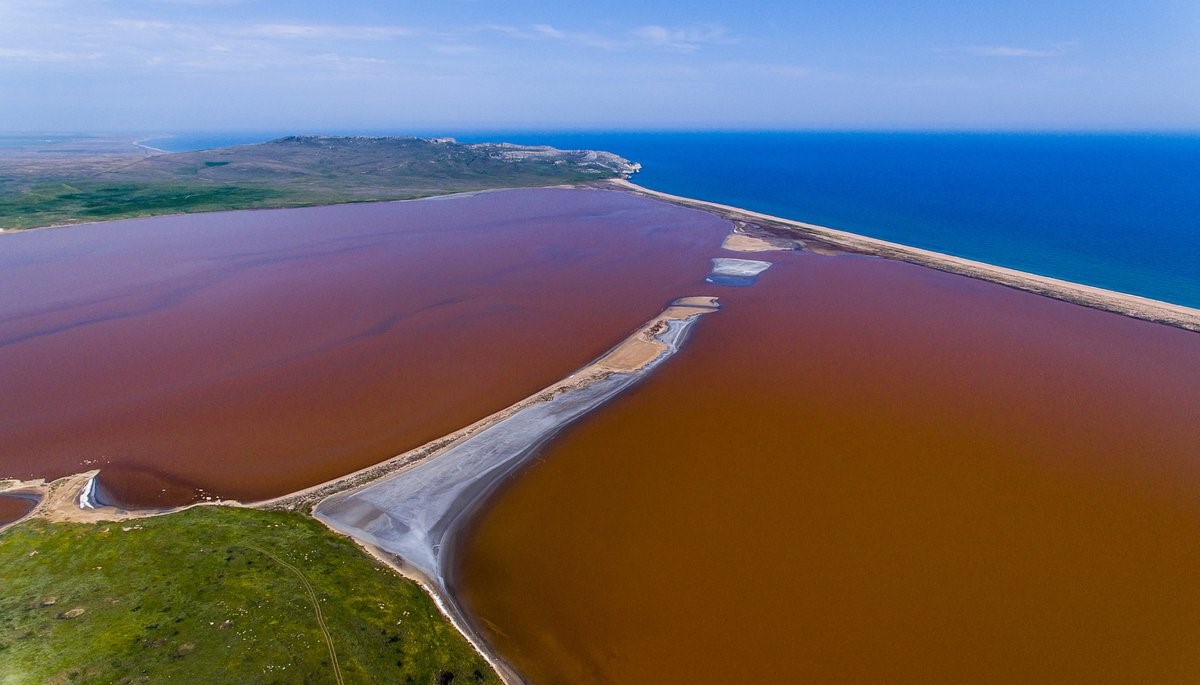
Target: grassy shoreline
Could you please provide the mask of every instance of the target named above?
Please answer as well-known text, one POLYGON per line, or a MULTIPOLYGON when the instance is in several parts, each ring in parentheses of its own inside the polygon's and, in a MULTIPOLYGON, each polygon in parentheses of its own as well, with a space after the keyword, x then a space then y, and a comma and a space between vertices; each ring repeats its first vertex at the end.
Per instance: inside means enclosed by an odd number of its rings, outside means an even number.
POLYGON ((53 523, 39 519, 25 520, 0 535, 0 666, 0 683, 306 682, 499 683, 499 679, 484 660, 439 612, 432 599, 417 585, 366 554, 351 541, 302 514, 234 507, 195 507, 184 511, 123 522, 53 523))

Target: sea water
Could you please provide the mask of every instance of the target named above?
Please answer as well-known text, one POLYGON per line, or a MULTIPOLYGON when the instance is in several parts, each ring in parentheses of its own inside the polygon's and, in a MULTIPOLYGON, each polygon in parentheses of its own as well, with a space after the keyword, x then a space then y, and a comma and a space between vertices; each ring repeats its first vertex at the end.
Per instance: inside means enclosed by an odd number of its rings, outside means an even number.
POLYGON ((1200 135, 1092 135, 889 133, 623 133, 619 134, 532 134, 505 137, 516 142, 607 149, 644 165, 634 181, 656 190, 732 205, 1087 284, 1193 306, 1200 306, 1200 135))
MULTIPOLYGON (((915 133, 837 132, 628 132, 612 133, 411 131, 417 135, 452 135, 464 142, 496 141, 608 150, 643 164, 633 181, 653 189, 800 220, 1040 274, 1200 308, 1200 134, 915 133)), ((175 151, 267 140, 271 134, 244 133, 179 137, 147 143, 175 151)))

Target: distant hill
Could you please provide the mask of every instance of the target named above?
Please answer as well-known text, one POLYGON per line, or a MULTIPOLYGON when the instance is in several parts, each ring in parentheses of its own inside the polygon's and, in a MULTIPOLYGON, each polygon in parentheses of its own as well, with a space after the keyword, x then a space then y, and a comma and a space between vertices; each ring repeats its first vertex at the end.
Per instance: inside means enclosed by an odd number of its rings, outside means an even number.
POLYGON ((263 143, 193 152, 158 154, 89 154, 86 147, 77 155, 23 148, 20 154, 0 155, 0 228, 13 229, 152 215, 251 208, 292 207, 349 202, 394 200, 484 189, 572 184, 631 175, 639 166, 611 153, 498 143, 462 144, 447 138, 292 136, 263 143))

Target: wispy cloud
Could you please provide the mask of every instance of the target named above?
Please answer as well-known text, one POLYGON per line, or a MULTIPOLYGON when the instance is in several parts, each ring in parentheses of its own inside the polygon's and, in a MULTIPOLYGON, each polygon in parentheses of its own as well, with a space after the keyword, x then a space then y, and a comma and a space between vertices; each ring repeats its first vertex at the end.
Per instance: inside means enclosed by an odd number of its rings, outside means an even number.
POLYGON ((243 35, 267 38, 298 39, 334 39, 343 40, 384 39, 410 36, 416 33, 412 28, 399 26, 385 26, 272 23, 255 25, 242 31, 243 35))
POLYGON ((68 62, 91 61, 103 57, 103 53, 97 52, 82 53, 32 49, 8 48, 0 48, 0 60, 27 62, 59 62, 64 63, 68 62))
POLYGON ((120 29, 145 32, 173 30, 176 27, 171 23, 160 21, 153 21, 134 19, 115 19, 108 22, 110 26, 120 29))
POLYGON ((725 29, 718 25, 713 25, 672 28, 656 25, 643 25, 629 32, 636 44, 656 49, 685 52, 693 52, 707 45, 737 42, 730 37, 725 29))
MULTIPOLYGON (((486 71, 497 65, 478 56, 485 54, 504 59, 515 41, 545 44, 537 49, 557 52, 587 50, 599 53, 696 53, 709 47, 738 42, 722 25, 631 24, 576 30, 564 24, 538 23, 505 26, 488 24, 440 26, 407 25, 401 21, 378 24, 280 19, 239 22, 217 13, 199 19, 190 12, 148 12, 148 4, 172 5, 175 0, 145 0, 118 13, 89 14, 78 0, 64 0, 54 15, 46 15, 46 4, 57 0, 0 0, 0 21, 7 15, 13 20, 0 23, 0 62, 9 70, 35 70, 37 62, 128 70, 132 73, 240 74, 302 68, 315 78, 322 74, 419 74, 431 64, 450 65, 455 69, 475 68, 486 71)), ((183 4, 206 4, 206 0, 178 0, 183 4)))
POLYGON ((1017 59, 1038 59, 1058 57, 1067 53, 1074 43, 1061 43, 1048 48, 1031 48, 1019 46, 1004 45, 972 46, 944 49, 938 51, 945 53, 957 53, 983 57, 1017 59))
POLYGON ((656 25, 641 25, 619 33, 604 34, 564 30, 550 24, 534 24, 526 28, 494 25, 485 27, 489 30, 514 38, 530 40, 552 40, 589 48, 613 51, 648 50, 670 52, 695 52, 708 45, 734 43, 738 41, 723 27, 718 25, 671 27, 656 25))
POLYGON ((293 40, 326 40, 347 41, 380 40, 418 35, 419 31, 409 27, 394 25, 354 25, 303 23, 263 23, 245 26, 231 24, 175 23, 126 18, 118 18, 107 22, 112 28, 141 34, 170 33, 214 40, 239 38, 293 40))
POLYGON ((307 53, 231 50, 214 47, 207 51, 197 51, 169 56, 155 55, 143 61, 143 66, 167 73, 195 74, 200 73, 216 74, 223 73, 245 74, 263 71, 305 69, 311 76, 353 73, 364 74, 374 73, 393 64, 391 60, 371 56, 351 55, 335 52, 307 53))
POLYGON ((313 57, 314 61, 320 62, 341 67, 353 67, 367 65, 384 65, 392 63, 391 60, 373 57, 345 55, 337 53, 324 53, 313 57))
POLYGON ((563 30, 549 24, 535 24, 525 27, 502 25, 488 25, 481 28, 486 31, 499 34, 506 37, 522 40, 549 40, 593 48, 614 49, 618 48, 618 43, 614 40, 598 34, 586 32, 574 32, 563 30))
POLYGON ((572 37, 565 32, 557 29, 550 25, 546 24, 534 24, 531 28, 534 33, 547 37, 557 39, 568 39, 572 37))
POLYGON ((480 52, 480 47, 467 43, 435 43, 429 48, 441 55, 467 55, 480 52))

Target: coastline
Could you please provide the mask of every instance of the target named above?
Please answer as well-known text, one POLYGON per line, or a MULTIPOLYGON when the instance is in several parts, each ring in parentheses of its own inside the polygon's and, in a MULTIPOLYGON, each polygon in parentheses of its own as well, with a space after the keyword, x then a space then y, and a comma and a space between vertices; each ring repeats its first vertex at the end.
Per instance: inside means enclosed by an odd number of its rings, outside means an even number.
POLYGON ((364 552, 389 568, 398 575, 414 582, 429 595, 440 612, 489 665, 505 685, 520 685, 525 681, 510 665, 489 649, 479 638, 476 632, 470 625, 466 617, 457 607, 449 593, 442 587, 414 569, 405 565, 402 559, 375 545, 363 541, 331 526, 326 521, 314 516, 319 521, 336 533, 346 535, 358 545, 364 552))
POLYGON ((824 248, 901 261, 945 272, 986 281, 1075 304, 1200 333, 1200 309, 1175 304, 1026 272, 799 221, 786 219, 726 205, 669 194, 640 186, 626 179, 612 179, 600 186, 715 214, 732 221, 746 223, 749 235, 767 242, 784 238, 814 239, 825 244, 814 251, 824 248))
MULTIPOLYGON (((32 481, 8 486, 4 493, 37 496, 41 499, 30 513, 0 528, 0 532, 17 523, 37 516, 52 521, 117 521, 171 513, 195 506, 239 506, 268 509, 277 508, 304 511, 339 533, 350 535, 365 551, 400 574, 416 581, 433 597, 440 610, 508 683, 522 682, 520 676, 484 646, 450 595, 444 575, 432 576, 370 540, 358 537, 317 514, 317 507, 334 498, 343 498, 407 473, 437 457, 451 452, 473 437, 532 406, 544 404, 561 395, 587 388, 615 374, 640 372, 662 357, 664 347, 657 336, 670 326, 669 322, 714 308, 708 298, 681 298, 602 357, 533 395, 461 429, 373 466, 273 499, 249 503, 230 501, 203 502, 165 510, 127 511, 110 507, 80 507, 79 495, 87 490, 96 471, 66 477, 50 483, 32 481)), ((789 249, 801 241, 812 252, 844 252, 896 260, 993 283, 1079 305, 1200 333, 1200 310, 993 265, 820 226, 651 190, 622 179, 586 186, 626 192, 710 213, 735 222, 734 240, 725 249, 750 252, 789 249)), ((487 492, 480 492, 450 523, 461 524, 487 492)), ((502 190, 490 189, 421 198, 426 200, 502 190)), ((445 540, 452 540, 454 527, 447 528, 445 540)), ((406 202, 414 200, 389 200, 385 202, 406 202)))
MULTIPOLYGON (((800 221, 774 216, 723 204, 661 192, 634 183, 627 178, 611 178, 575 185, 554 184, 540 187, 572 187, 614 190, 709 213, 734 222, 735 227, 723 247, 734 252, 756 252, 792 249, 796 246, 820 254, 850 253, 890 259, 993 283, 1070 303, 1200 333, 1200 309, 1019 270, 800 221)), ((346 204, 407 202, 452 198, 515 188, 488 188, 400 199, 374 200, 351 200, 287 206, 218 210, 252 212, 286 209, 304 209, 346 204)), ((98 221, 67 222, 21 229, 0 229, 0 234, 14 235, 38 230, 100 225, 116 221, 141 220, 208 212, 176 212, 98 221)))
POLYGON ((132 141, 132 145, 138 148, 148 156, 159 154, 169 154, 169 151, 144 144, 148 140, 153 140, 160 139, 163 137, 154 137, 150 138, 143 138, 132 141))

